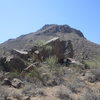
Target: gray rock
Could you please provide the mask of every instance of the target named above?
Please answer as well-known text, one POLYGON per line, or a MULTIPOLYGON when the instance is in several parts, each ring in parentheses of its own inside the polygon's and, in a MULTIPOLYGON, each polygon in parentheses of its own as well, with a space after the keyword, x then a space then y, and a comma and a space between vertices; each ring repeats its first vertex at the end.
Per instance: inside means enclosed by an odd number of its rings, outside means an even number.
POLYGON ((7 85, 11 86, 12 85, 10 80, 8 78, 4 78, 3 83, 2 81, 2 85, 7 85))
POLYGON ((23 100, 31 100, 29 96, 26 96, 21 99, 23 100))
POLYGON ((24 83, 20 80, 16 78, 14 78, 11 83, 13 87, 18 88, 22 88, 24 85, 24 83))

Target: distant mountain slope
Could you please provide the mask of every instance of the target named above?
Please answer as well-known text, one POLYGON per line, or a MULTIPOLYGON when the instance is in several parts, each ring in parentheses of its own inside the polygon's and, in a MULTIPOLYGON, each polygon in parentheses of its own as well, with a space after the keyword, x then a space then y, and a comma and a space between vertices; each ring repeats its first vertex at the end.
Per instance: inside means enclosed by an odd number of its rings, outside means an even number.
POLYGON ((96 56, 99 56, 100 54, 100 45, 98 45, 94 43, 89 41, 84 37, 83 33, 76 29, 69 27, 71 26, 65 25, 58 25, 52 24, 50 25, 46 25, 44 26, 36 32, 31 33, 24 35, 21 36, 15 39, 11 39, 1 44, 0 45, 0 56, 7 55, 9 55, 9 50, 13 49, 11 48, 22 49, 27 49, 32 48, 35 44, 37 42, 41 40, 45 40, 45 41, 53 38, 54 37, 60 37, 61 40, 66 40, 64 41, 70 40, 72 41, 74 52, 74 57, 77 59, 91 59, 96 56))

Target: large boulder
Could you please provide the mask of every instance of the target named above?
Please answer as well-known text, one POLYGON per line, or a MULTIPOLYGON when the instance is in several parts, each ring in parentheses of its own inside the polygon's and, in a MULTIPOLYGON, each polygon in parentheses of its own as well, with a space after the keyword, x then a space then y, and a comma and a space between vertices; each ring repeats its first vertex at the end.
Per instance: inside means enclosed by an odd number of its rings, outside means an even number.
POLYGON ((25 68, 26 68, 27 65, 26 64, 24 60, 19 57, 9 56, 8 57, 4 57, 0 58, 0 66, 1 70, 2 70, 6 72, 12 72, 16 71, 20 72, 25 68))
POLYGON ((29 49, 28 53, 30 57, 30 62, 32 60, 34 62, 38 61, 41 62, 43 61, 47 58, 51 56, 56 56, 57 57, 59 62, 63 62, 63 59, 66 58, 70 57, 73 58, 74 54, 73 47, 71 41, 72 40, 68 40, 67 42, 63 40, 62 41, 59 37, 55 37, 45 42, 41 45, 39 46, 34 46, 30 51, 29 49))
POLYGON ((32 61, 42 61, 49 57, 50 56, 54 56, 55 55, 58 59, 59 61, 63 59, 64 59, 64 55, 66 47, 66 42, 62 40, 61 41, 59 37, 55 37, 43 43, 43 45, 35 47, 35 49, 30 50, 29 53, 30 54, 32 59, 34 60, 32 61))
POLYGON ((40 55, 42 59, 45 59, 49 57, 50 56, 54 56, 55 55, 58 59, 59 62, 63 61, 63 60, 65 57, 65 52, 67 52, 67 47, 68 49, 68 56, 66 53, 67 56, 72 57, 72 56, 74 54, 70 52, 73 52, 71 50, 73 49, 72 46, 67 46, 70 45, 70 44, 63 40, 59 40, 61 39, 58 37, 54 37, 54 38, 48 41, 47 41, 43 44, 39 50, 40 55), (69 54, 73 54, 71 55, 69 54), (72 49, 69 49, 70 48, 72 49))
POLYGON ((65 58, 73 58, 74 54, 74 52, 72 42, 73 41, 70 40, 66 41, 66 46, 64 54, 65 58))
POLYGON ((54 55, 58 58, 59 62, 61 59, 64 59, 65 46, 65 42, 64 41, 60 41, 59 37, 56 37, 46 42, 44 46, 44 51, 43 49, 42 53, 45 58, 49 56, 54 55), (51 49, 46 48, 49 46, 51 46, 51 49))
POLYGON ((23 69, 26 68, 26 64, 25 63, 21 58, 17 57, 15 57, 11 58, 11 59, 6 61, 6 65, 9 72, 18 71, 18 72, 22 72, 23 69))

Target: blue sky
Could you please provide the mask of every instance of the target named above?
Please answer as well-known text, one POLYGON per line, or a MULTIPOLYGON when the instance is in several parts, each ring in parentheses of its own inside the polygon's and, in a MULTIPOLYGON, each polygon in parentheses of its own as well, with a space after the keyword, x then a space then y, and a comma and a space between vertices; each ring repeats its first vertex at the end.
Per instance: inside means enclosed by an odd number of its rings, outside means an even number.
POLYGON ((0 43, 1 43, 9 39, 10 38, 15 38, 23 34, 28 34, 26 33, 34 32, 46 24, 67 24, 82 31, 87 39, 96 43, 100 44, 100 0, 0 0, 0 43))

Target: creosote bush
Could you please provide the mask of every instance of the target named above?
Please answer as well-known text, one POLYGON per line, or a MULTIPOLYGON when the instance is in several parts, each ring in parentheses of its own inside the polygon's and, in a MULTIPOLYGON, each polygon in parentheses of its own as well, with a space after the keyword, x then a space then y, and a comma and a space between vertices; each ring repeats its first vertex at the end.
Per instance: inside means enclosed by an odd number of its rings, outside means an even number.
POLYGON ((46 45, 44 49, 46 50, 50 50, 48 51, 52 50, 52 46, 48 45, 46 45))
POLYGON ((21 78, 21 73, 20 73, 16 71, 15 72, 11 72, 7 74, 7 77, 12 79, 15 78, 21 78))
POLYGON ((39 73, 37 69, 35 68, 30 72, 29 71, 28 76, 33 77, 39 77, 39 73))
POLYGON ((33 70, 28 73, 27 73, 26 77, 28 77, 28 78, 33 80, 34 82, 34 80, 39 82, 43 84, 44 85, 45 85, 42 77, 41 74, 37 68, 34 68, 33 70))
POLYGON ((84 63, 88 68, 100 68, 100 57, 96 57, 98 58, 95 58, 91 60, 85 60, 84 63))
POLYGON ((35 44, 37 47, 41 47, 45 42, 45 40, 39 40, 35 42, 35 44))
POLYGON ((81 100, 100 100, 100 93, 94 92, 89 88, 87 88, 84 92, 83 90, 83 94, 81 96, 81 100))
POLYGON ((69 91, 66 87, 62 86, 58 89, 57 93, 57 97, 61 100, 74 100, 72 97, 72 92, 71 94, 70 89, 69 91))
POLYGON ((54 69, 52 68, 56 66, 58 62, 58 58, 55 56, 51 56, 46 59, 46 63, 50 66, 51 69, 54 69))

